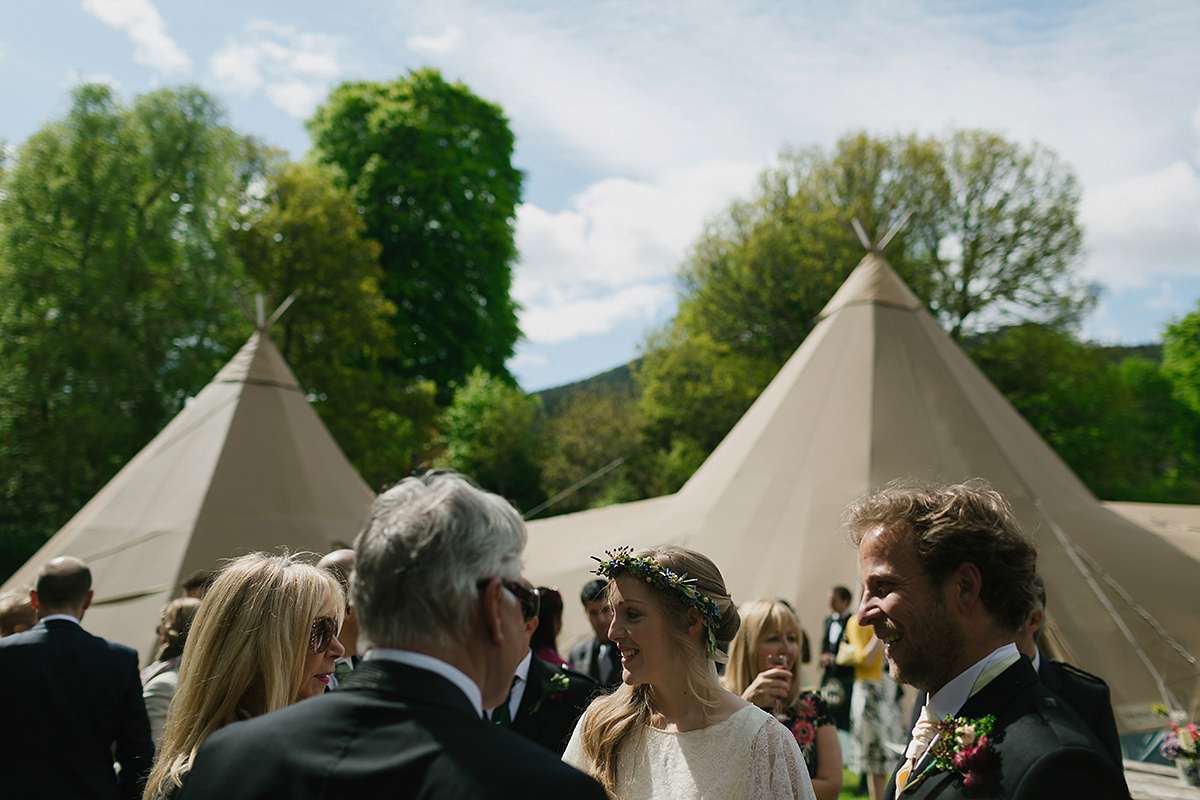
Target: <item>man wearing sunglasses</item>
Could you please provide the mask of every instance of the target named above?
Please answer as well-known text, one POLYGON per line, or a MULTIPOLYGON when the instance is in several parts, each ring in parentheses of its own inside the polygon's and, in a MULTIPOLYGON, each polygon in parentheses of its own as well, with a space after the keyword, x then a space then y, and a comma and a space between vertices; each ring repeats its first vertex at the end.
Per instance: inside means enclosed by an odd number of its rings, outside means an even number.
POLYGON ((502 498, 482 491, 457 473, 435 472, 404 480, 375 499, 366 526, 357 538, 349 602, 356 608, 364 659, 337 691, 218 731, 203 744, 179 800, 232 800, 286 796, 292 798, 453 796, 467 798, 606 798, 599 784, 558 760, 553 753, 484 718, 484 711, 504 703, 516 668, 528 650, 525 620, 536 615, 538 597, 519 581, 526 530, 518 512, 502 498))
POLYGON ((553 664, 535 655, 530 647, 531 638, 539 626, 540 594, 523 578, 516 587, 525 615, 524 641, 526 653, 516 668, 508 698, 488 713, 489 720, 498 725, 509 726, 516 732, 536 742, 561 757, 578 720, 598 688, 597 682, 582 673, 563 665, 553 664))

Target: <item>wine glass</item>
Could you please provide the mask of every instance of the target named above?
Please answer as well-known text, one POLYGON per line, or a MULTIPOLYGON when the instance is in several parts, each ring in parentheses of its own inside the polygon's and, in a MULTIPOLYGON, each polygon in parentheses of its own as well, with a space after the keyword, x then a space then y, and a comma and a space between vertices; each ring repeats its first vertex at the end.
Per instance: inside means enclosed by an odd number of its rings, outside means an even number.
MULTIPOLYGON (((768 669, 777 668, 790 669, 787 654, 782 653, 771 653, 766 656, 766 664, 768 669)), ((778 697, 775 701, 773 714, 778 720, 782 721, 786 719, 786 715, 783 708, 783 699, 778 697)))

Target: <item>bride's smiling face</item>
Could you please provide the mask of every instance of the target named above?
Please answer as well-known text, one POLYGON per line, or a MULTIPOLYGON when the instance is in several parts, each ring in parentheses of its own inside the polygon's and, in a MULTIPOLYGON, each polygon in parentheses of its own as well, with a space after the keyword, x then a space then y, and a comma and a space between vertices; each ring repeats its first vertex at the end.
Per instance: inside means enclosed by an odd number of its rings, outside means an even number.
POLYGON ((647 584, 627 574, 620 574, 609 588, 609 600, 613 610, 613 620, 609 629, 609 637, 618 647, 622 657, 623 682, 630 685, 654 684, 675 679, 685 668, 677 643, 655 591, 647 584))

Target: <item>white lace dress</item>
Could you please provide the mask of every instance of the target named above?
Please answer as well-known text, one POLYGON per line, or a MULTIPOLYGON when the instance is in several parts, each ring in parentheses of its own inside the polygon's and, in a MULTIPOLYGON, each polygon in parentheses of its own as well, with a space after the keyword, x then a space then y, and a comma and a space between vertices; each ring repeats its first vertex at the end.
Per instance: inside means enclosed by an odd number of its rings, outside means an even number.
MULTIPOLYGON (((720 722, 700 730, 678 733, 646 727, 627 743, 619 758, 617 800, 792 800, 802 798, 813 800, 814 796, 804 759, 793 735, 768 713, 749 705, 720 722)), ((565 762, 586 772, 589 766, 584 755, 577 725, 563 757, 565 762)))

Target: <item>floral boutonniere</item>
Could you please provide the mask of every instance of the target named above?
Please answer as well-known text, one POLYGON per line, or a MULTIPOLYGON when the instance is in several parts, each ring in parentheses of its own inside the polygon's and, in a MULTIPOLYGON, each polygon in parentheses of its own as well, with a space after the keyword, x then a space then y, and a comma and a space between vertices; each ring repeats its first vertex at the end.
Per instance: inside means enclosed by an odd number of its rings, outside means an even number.
POLYGON ((991 746, 990 737, 996 717, 989 715, 975 720, 961 717, 947 718, 940 723, 938 737, 930 749, 933 760, 924 772, 905 786, 904 791, 908 791, 919 785, 933 771, 952 772, 960 774, 965 788, 975 788, 981 784, 991 746))
POLYGON ((570 683, 569 678, 564 672, 556 672, 542 682, 542 691, 541 695, 529 712, 531 714, 536 713, 546 699, 556 702, 562 701, 565 692, 569 689, 570 683))

